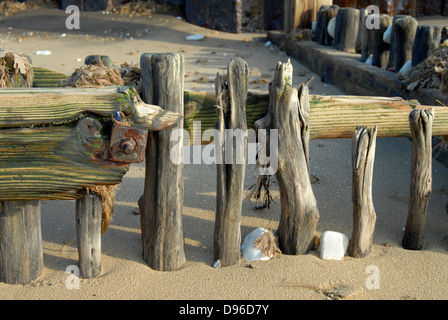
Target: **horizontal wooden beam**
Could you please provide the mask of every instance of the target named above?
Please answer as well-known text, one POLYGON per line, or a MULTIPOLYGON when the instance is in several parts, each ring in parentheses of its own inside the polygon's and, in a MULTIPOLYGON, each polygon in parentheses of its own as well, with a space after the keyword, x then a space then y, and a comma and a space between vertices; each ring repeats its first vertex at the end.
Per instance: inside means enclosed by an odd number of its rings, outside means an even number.
MULTIPOLYGON (((407 101, 399 97, 395 97, 341 96, 310 95, 310 105, 311 109, 310 122, 310 139, 340 138, 352 138, 357 125, 371 127, 378 125, 377 137, 411 137, 408 118, 410 112, 417 107, 422 109, 435 108, 435 118, 433 126, 433 135, 448 135, 448 108, 444 107, 418 105, 415 101, 407 101)), ((190 135, 190 143, 196 142, 208 145, 209 141, 201 141, 202 133, 208 129, 213 129, 217 118, 215 103, 215 94, 211 93, 191 91, 185 91, 185 115, 184 126, 190 135), (197 132, 193 130, 195 121, 200 123, 200 129, 196 126, 197 132)), ((263 117, 268 110, 269 100, 268 94, 258 94, 249 92, 246 104, 246 111, 248 127, 252 127, 253 122, 263 117)))
POLYGON ((183 118, 180 114, 166 111, 157 106, 145 104, 131 88, 106 87, 108 88, 17 88, 0 90, 0 201, 75 199, 79 197, 78 191, 86 187, 101 185, 114 185, 120 183, 124 175, 129 170, 129 163, 143 161, 146 146, 147 130, 161 130, 174 126, 183 118))

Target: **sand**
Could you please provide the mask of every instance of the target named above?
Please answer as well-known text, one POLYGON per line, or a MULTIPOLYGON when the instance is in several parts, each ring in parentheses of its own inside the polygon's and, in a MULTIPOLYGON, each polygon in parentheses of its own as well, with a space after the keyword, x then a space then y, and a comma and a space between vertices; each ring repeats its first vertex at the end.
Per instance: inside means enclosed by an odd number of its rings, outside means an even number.
MULTIPOLYGON (((81 279, 79 289, 68 290, 66 268, 77 263, 74 201, 42 201, 42 231, 45 269, 41 277, 28 285, 9 285, 0 283, 0 299, 247 299, 318 300, 335 298, 337 289, 346 286, 354 293, 342 296, 347 299, 446 299, 448 295, 448 217, 444 207, 448 197, 448 169, 433 161, 433 191, 429 205, 425 231, 425 248, 419 252, 401 249, 401 241, 406 220, 409 196, 411 145, 407 138, 379 138, 377 142, 373 186, 373 196, 377 219, 372 251, 368 257, 361 259, 346 257, 341 261, 323 261, 315 251, 299 256, 281 255, 269 261, 243 262, 234 266, 216 269, 211 267, 213 260, 213 236, 215 205, 216 169, 213 165, 185 165, 184 231, 187 262, 180 270, 169 272, 154 271, 145 264, 141 255, 140 218, 133 213, 137 208, 137 201, 143 191, 144 163, 133 164, 121 183, 111 226, 102 239, 102 274, 94 279, 81 279), (365 284, 370 281, 369 265, 377 271, 377 289, 365 284)), ((48 9, 20 13, 0 19, 0 38, 10 37, 5 44, 9 49, 30 55, 35 65, 70 74, 88 54, 108 54, 114 63, 138 62, 141 54, 147 52, 183 52, 186 64, 185 88, 189 90, 214 91, 213 81, 217 72, 224 73, 230 59, 237 56, 245 58, 250 68, 250 79, 259 83, 249 82, 249 90, 266 92, 267 84, 278 61, 285 61, 289 58, 276 47, 265 46, 265 33, 232 34, 210 30, 189 24, 175 16, 154 14, 150 17, 124 17, 98 12, 81 12, 81 30, 66 30, 65 25, 66 14, 61 10, 48 9), (206 38, 201 41, 186 41, 184 37, 201 32, 206 38), (37 50, 51 50, 50 56, 34 55, 37 50), (199 83, 200 78, 212 81, 199 83)), ((351 139, 312 140, 310 144, 311 170, 319 179, 313 186, 320 214, 317 232, 332 230, 351 235, 352 227, 351 182, 351 139)), ((254 211, 255 202, 243 201, 242 238, 256 227, 277 228, 280 215, 279 187, 273 183, 275 202, 268 210, 254 211)), ((321 83, 318 76, 311 84, 311 93, 333 95, 344 94, 333 86, 321 83)), ((314 74, 292 58, 295 83, 306 81, 314 74)), ((257 172, 253 166, 247 165, 246 190, 256 181, 257 172)))

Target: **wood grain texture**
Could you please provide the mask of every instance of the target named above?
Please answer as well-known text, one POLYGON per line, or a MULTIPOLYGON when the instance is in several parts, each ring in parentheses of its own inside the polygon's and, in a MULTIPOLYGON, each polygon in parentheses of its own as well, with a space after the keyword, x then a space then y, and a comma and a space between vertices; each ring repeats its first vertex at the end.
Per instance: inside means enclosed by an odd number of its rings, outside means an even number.
POLYGON ((434 109, 423 110, 417 109, 410 113, 409 117, 409 121, 412 133, 412 147, 411 176, 409 210, 404 233, 402 241, 402 245, 404 249, 418 250, 422 249, 424 244, 423 239, 427 209, 432 190, 432 145, 431 141, 432 133, 431 133, 434 116, 434 109))
MULTIPOLYGON (((182 163, 177 164, 172 161, 171 154, 175 153, 174 160, 182 159, 182 143, 170 140, 171 133, 177 128, 183 129, 183 121, 179 121, 175 127, 161 131, 149 133, 146 154, 146 171, 141 219, 143 258, 148 265, 153 269, 161 271, 170 271, 179 269, 185 264, 186 260, 184 249, 183 222, 182 223, 184 186, 183 181, 183 167, 182 163)), ((159 105, 164 110, 178 113, 183 116, 184 104, 184 59, 182 54, 169 53, 167 54, 142 54, 141 59, 143 90, 143 99, 148 103, 159 105)), ((179 139, 184 138, 181 132, 179 139)))
POLYGON ((11 284, 26 284, 38 278, 42 273, 44 268, 43 259, 42 239, 41 228, 41 205, 40 201, 5 201, 0 203, 0 282, 11 284))
POLYGON ((76 221, 77 243, 79 261, 78 262, 81 277, 86 279, 98 277, 101 272, 101 231, 102 209, 102 199, 100 195, 94 193, 90 193, 85 189, 80 191, 81 198, 76 200, 76 221))
MULTIPOLYGON (((255 122, 254 126, 255 130, 264 129, 278 130, 278 167, 275 175, 279 185, 281 204, 281 215, 277 233, 280 248, 283 254, 304 254, 312 249, 314 234, 319 217, 317 206, 310 182, 306 151, 308 147, 304 147, 306 140, 304 134, 308 129, 304 120, 309 112, 308 89, 306 85, 302 85, 298 88, 292 86, 292 76, 293 72, 291 62, 283 63, 279 62, 276 68, 273 81, 269 84, 270 102, 268 111, 265 117, 255 122)), ((271 154, 275 147, 270 145, 271 154)))
POLYGON ((370 252, 371 247, 373 240, 376 218, 376 214, 373 202, 372 191, 372 183, 377 131, 376 125, 372 130, 364 127, 357 127, 353 136, 352 143, 352 169, 353 173, 352 180, 353 221, 353 229, 348 248, 348 254, 353 257, 360 258, 367 256, 370 252))
POLYGON ((240 130, 244 133, 247 129, 246 112, 246 106, 248 71, 247 63, 242 58, 236 58, 229 63, 227 71, 227 82, 218 74, 216 81, 216 90, 218 114, 218 121, 216 126, 220 133, 218 137, 217 150, 223 163, 217 163, 217 183, 216 212, 214 234, 214 260, 219 260, 222 266, 230 266, 238 263, 240 258, 241 234, 241 216, 247 151, 247 137, 243 135, 236 135, 235 139, 226 135, 226 130, 240 130), (230 157, 227 155, 231 152, 230 157))

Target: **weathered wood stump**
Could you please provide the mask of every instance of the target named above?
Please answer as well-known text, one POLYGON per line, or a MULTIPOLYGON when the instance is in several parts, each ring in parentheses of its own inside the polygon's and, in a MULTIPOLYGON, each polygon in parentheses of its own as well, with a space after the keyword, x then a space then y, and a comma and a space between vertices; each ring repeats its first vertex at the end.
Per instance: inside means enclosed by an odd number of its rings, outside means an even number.
POLYGON ((334 17, 336 17, 340 6, 334 5, 330 6, 324 5, 319 10, 316 25, 316 29, 314 39, 318 44, 329 46, 333 45, 333 37, 330 36, 327 29, 329 21, 334 17))
POLYGON ((331 5, 333 1, 331 0, 284 0, 284 28, 285 32, 290 32, 295 29, 299 28, 306 29, 310 29, 312 22, 317 19, 317 13, 320 9, 322 5, 331 5))
POLYGON ((275 72, 273 81, 269 84, 270 102, 267 115, 253 124, 256 130, 263 129, 278 130, 278 147, 269 145, 271 154, 276 148, 278 152, 278 168, 275 175, 279 185, 281 202, 281 216, 277 233, 280 248, 283 254, 303 254, 309 251, 313 245, 314 234, 319 217, 316 201, 311 186, 307 158, 308 149, 306 136, 309 129, 307 124, 310 110, 308 87, 302 84, 299 88, 292 86, 292 76, 293 70, 292 65, 289 60, 287 63, 278 63, 275 72))
POLYGON ((431 108, 426 110, 416 109, 410 113, 409 118, 412 136, 411 182, 410 187, 410 198, 408 216, 402 241, 402 245, 404 249, 419 250, 423 248, 423 235, 428 203, 431 195, 432 189, 432 127, 434 116, 434 110, 431 108))
POLYGON ((412 50, 412 67, 416 66, 434 53, 436 49, 440 47, 442 36, 442 27, 438 26, 430 25, 418 25, 416 32, 414 42, 412 50))
POLYGON ((373 28, 368 31, 370 52, 373 57, 371 65, 386 69, 389 58, 390 50, 390 44, 383 41, 383 35, 389 25, 391 25, 393 18, 386 14, 381 14, 379 20, 379 29, 373 28))
POLYGON ((333 43, 333 47, 338 50, 342 51, 355 53, 356 51, 355 46, 358 33, 360 18, 360 13, 358 9, 352 8, 342 8, 338 10, 336 18, 335 34, 333 43))
POLYGON ((361 56, 360 60, 361 62, 365 62, 369 57, 371 53, 371 47, 369 34, 369 30, 367 27, 366 22, 368 15, 365 11, 360 11, 360 21, 358 37, 357 41, 361 41, 361 51, 360 49, 361 56))
MULTIPOLYGON (((183 119, 176 127, 157 132, 149 132, 146 153, 146 170, 143 200, 141 216, 143 259, 153 269, 161 271, 168 271, 177 270, 185 264, 186 260, 184 249, 183 222, 182 223, 184 186, 183 181, 183 166, 181 161, 182 157, 183 134, 181 129, 176 135, 180 142, 170 140, 171 133, 175 130, 183 128, 183 119)), ((184 59, 182 54, 170 53, 166 54, 142 54, 141 63, 143 87, 143 99, 148 103, 156 104, 166 111, 174 111, 184 116, 184 59)))
POLYGON ((101 196, 92 192, 89 193, 86 189, 80 190, 81 198, 76 200, 76 228, 77 236, 78 258, 79 256, 78 264, 80 272, 80 276, 83 278, 94 278, 100 275, 101 271, 101 232, 102 210, 102 200, 101 196))
POLYGON ((372 185, 374 161, 376 141, 377 127, 375 126, 372 130, 364 127, 357 127, 352 140, 352 168, 353 172, 352 183, 353 219, 353 230, 348 249, 348 254, 353 257, 360 258, 367 256, 370 251, 372 243, 376 219, 376 215, 372 198, 372 185))
POLYGON ((387 67, 388 70, 392 70, 397 73, 403 66, 407 61, 412 59, 412 50, 418 23, 416 19, 410 16, 402 15, 398 15, 393 18, 392 28, 390 53, 388 62, 387 67))
POLYGON ((218 113, 218 120, 216 127, 220 133, 215 139, 218 147, 216 152, 220 154, 220 161, 217 161, 217 182, 216 213, 214 233, 214 260, 219 260, 222 267, 238 263, 240 258, 241 234, 240 226, 246 162, 247 136, 243 133, 247 131, 246 108, 248 69, 247 63, 243 59, 237 58, 229 62, 226 83, 218 73, 216 83, 216 89, 218 113))
POLYGON ((362 53, 363 45, 363 37, 364 29, 366 29, 367 30, 365 22, 366 22, 366 18, 369 12, 365 9, 359 9, 359 23, 358 32, 355 44, 355 49, 356 53, 362 53))
POLYGON ((0 281, 9 284, 26 284, 36 279, 42 274, 44 266, 43 261, 43 257, 41 227, 41 206, 40 201, 5 201, 0 203, 0 281))

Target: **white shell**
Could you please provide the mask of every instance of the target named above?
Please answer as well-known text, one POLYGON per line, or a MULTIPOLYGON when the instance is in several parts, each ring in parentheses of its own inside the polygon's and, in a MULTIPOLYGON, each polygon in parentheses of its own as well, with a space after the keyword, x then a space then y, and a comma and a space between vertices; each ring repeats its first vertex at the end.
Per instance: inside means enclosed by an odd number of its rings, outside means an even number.
POLYGON ((259 227, 254 230, 247 235, 241 247, 242 258, 246 261, 263 260, 268 260, 271 258, 269 257, 263 257, 262 259, 262 251, 254 246, 255 241, 260 237, 266 232, 268 231, 267 229, 259 227))
POLYGON ((329 22, 327 28, 328 33, 333 39, 335 34, 336 17, 333 17, 329 22))
POLYGON ((392 26, 393 25, 389 25, 385 31, 383 35, 383 41, 386 43, 390 44, 391 42, 392 26))
POLYGON ((365 64, 372 65, 373 61, 373 55, 371 54, 365 62, 365 64))
POLYGON ((346 235, 338 232, 330 231, 326 231, 322 233, 320 240, 320 244, 318 250, 320 253, 320 258, 324 260, 340 260, 344 257, 348 247, 349 241, 349 237, 346 235))
POLYGON ((398 74, 401 76, 403 76, 412 69, 412 60, 408 60, 403 66, 400 70, 398 74))
POLYGON ((203 34, 196 34, 192 35, 186 36, 186 40, 203 40, 205 38, 203 34))
POLYGON ((312 22, 312 27, 311 28, 314 33, 316 30, 316 28, 317 22, 315 21, 312 22))

